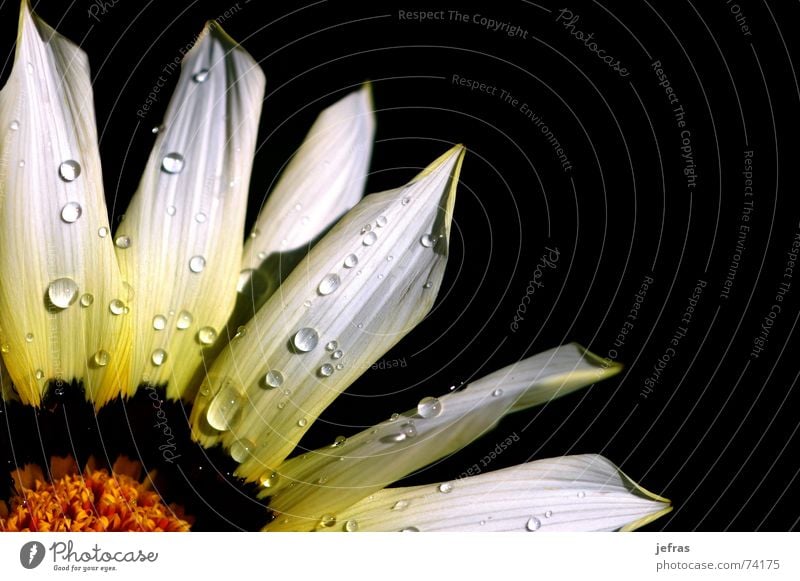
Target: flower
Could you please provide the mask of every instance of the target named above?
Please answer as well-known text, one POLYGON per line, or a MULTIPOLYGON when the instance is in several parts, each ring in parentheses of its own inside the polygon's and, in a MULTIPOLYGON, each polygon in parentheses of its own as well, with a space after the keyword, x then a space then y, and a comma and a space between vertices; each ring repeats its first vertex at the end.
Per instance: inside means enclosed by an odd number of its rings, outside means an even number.
POLYGON ((525 410, 618 373, 621 367, 570 343, 523 360, 470 383, 465 389, 422 400, 417 407, 323 449, 288 458, 325 407, 429 313, 441 285, 448 255, 455 196, 465 150, 459 144, 443 154, 403 187, 362 198, 375 128, 369 83, 323 111, 281 176, 243 247, 246 200, 266 79, 255 61, 214 22, 209 23, 183 62, 181 75, 135 197, 113 236, 106 216, 87 56, 34 15, 23 0, 14 68, 0 98, 0 344, 8 378, 2 382, 2 395, 38 407, 50 387, 77 379, 98 409, 114 398, 131 396, 140 386, 164 386, 168 399, 190 401, 193 437, 205 447, 222 446, 239 465, 235 473, 248 482, 258 482, 273 516, 265 530, 632 530, 671 510, 668 501, 641 488, 606 459, 592 454, 549 459, 424 487, 386 488, 405 476, 460 449, 491 429, 505 414, 525 410))
POLYGON ((141 465, 122 457, 118 458, 111 471, 96 468, 91 459, 83 472, 79 471, 73 458, 52 458, 49 473, 52 482, 47 483, 39 466, 30 465, 12 473, 16 491, 9 507, 0 501, 0 531, 17 532, 27 531, 58 532, 106 531, 113 532, 157 531, 182 532, 190 530, 190 522, 184 518, 181 507, 166 507, 150 485, 155 475, 150 473, 144 482, 140 482, 141 465))

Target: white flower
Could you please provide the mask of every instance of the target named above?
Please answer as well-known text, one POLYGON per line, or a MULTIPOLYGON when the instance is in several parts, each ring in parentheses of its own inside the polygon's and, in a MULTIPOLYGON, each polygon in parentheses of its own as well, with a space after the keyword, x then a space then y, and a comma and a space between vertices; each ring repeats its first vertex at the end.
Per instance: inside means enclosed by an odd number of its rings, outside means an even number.
POLYGON ((276 515, 268 530, 607 530, 635 528, 669 510, 668 501, 641 489, 604 458, 590 455, 550 459, 430 486, 391 489, 385 486, 463 447, 493 427, 504 414, 526 409, 612 375, 620 370, 572 343, 526 359, 472 383, 466 389, 421 402, 419 407, 322 450, 286 460, 318 415, 368 367, 408 333, 431 309, 441 284, 449 250, 451 221, 464 147, 454 146, 403 187, 362 198, 374 129, 369 85, 349 95, 323 112, 275 187, 246 243, 242 245, 247 193, 265 82, 263 73, 251 57, 212 21, 184 61, 181 76, 136 194, 116 232, 111 233, 104 199, 88 64, 85 54, 36 17, 23 1, 15 64, 0 98, 0 324, 3 357, 2 396, 38 406, 51 382, 80 380, 97 408, 116 397, 132 395, 141 384, 166 386, 167 397, 193 401, 191 419, 194 437, 205 446, 223 445, 239 463, 238 475, 261 483, 276 515))

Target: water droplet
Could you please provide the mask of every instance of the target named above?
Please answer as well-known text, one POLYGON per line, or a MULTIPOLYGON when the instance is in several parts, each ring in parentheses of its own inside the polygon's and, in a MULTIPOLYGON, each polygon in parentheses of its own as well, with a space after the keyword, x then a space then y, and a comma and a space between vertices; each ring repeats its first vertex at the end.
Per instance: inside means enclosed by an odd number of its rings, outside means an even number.
POLYGON ((398 500, 392 507, 392 510, 397 511, 403 510, 409 506, 409 501, 400 499, 402 500, 398 500))
POLYGON ((131 243, 131 240, 129 236, 120 236, 116 238, 115 243, 116 246, 122 249, 126 249, 130 247, 131 243))
POLYGON ((334 273, 330 273, 325 276, 320 282, 318 286, 318 290, 319 294, 324 296, 333 293, 339 286, 341 282, 340 277, 334 273))
POLYGON ((82 295, 80 299, 80 303, 82 307, 88 307, 92 305, 94 300, 94 298, 92 294, 88 293, 82 295))
POLYGON ((114 315, 120 315, 124 313, 126 308, 125 304, 121 300, 117 299, 113 299, 109 304, 109 311, 114 315))
POLYGON ((339 363, 335 366, 337 370, 342 370, 344 367, 345 366, 341 363, 339 363))
POLYGON ((41 369, 37 369, 35 372, 35 376, 37 380, 42 380, 44 377, 44 373, 41 369))
POLYGON ((164 172, 171 174, 176 174, 182 171, 184 164, 184 159, 182 155, 175 152, 171 152, 164 156, 162 160, 161 167, 164 172))
POLYGON ((498 397, 502 395, 503 394, 503 390, 498 388, 493 391, 492 394, 493 397, 498 397))
POLYGON ((66 182, 71 182, 78 178, 82 170, 80 164, 74 160, 68 160, 61 163, 58 169, 59 177, 66 182))
POLYGON ((254 448, 254 443, 247 439, 238 439, 231 445, 230 454, 233 459, 238 462, 244 462, 251 454, 254 448))
POLYGON ((178 320, 175 324, 176 327, 182 331, 191 327, 193 319, 192 314, 188 311, 181 311, 178 315, 178 320))
POLYGON ((423 286, 424 289, 428 289, 432 288, 433 285, 432 282, 426 282, 423 286))
POLYGON ((356 266, 358 263, 358 257, 354 254, 350 254, 344 258, 344 267, 348 268, 352 268, 356 266))
POLYGON ((371 231, 366 234, 362 240, 363 245, 366 246, 370 246, 375 243, 377 239, 377 235, 373 231, 372 233, 371 231))
POLYGON ((363 226, 360 232, 362 235, 372 230, 372 228, 371 224, 367 224, 363 226))
POLYGON ((340 359, 343 355, 343 351, 341 350, 336 350, 331 354, 331 358, 335 360, 336 360, 340 359))
POLYGON ((486 521, 485 520, 481 520, 479 523, 480 526, 484 526, 486 523, 486 521))
POLYGON ((420 242, 424 247, 428 248, 433 247, 436 242, 436 239, 429 234, 425 234, 420 238, 420 242))
POLYGON ((336 516, 329 514, 327 514, 322 516, 320 520, 320 526, 327 528, 333 527, 336 523, 336 516))
POLYGON ((392 422, 396 421, 399 417, 399 413, 392 413, 389 419, 390 422, 392 422))
POLYGON ((266 259, 267 255, 266 252, 262 251, 258 253, 257 256, 259 260, 263 260, 266 259))
POLYGON ((380 274, 376 277, 379 279, 383 279, 384 278, 384 274, 380 274))
POLYGON ((34 335, 31 333, 27 333, 25 336, 25 341, 29 343, 31 343, 33 340, 34 339, 34 335))
POLYGON ((196 214, 195 218, 196 222, 201 223, 205 223, 207 220, 207 216, 204 212, 200 212, 196 214))
POLYGON ((545 518, 551 518, 552 514, 553 514, 551 510, 549 510, 544 513, 545 518))
POLYGON ((421 417, 426 419, 436 417, 441 414, 442 408, 442 404, 438 398, 430 397, 424 397, 418 404, 417 409, 418 413, 421 417))
POLYGON ((98 230, 98 236, 101 238, 106 238, 109 232, 108 228, 104 227, 100 227, 98 230))
POLYGON ((330 352, 335 350, 338 349, 338 342, 334 340, 329 342, 328 342, 325 347, 326 350, 330 352))
POLYGON ((154 134, 158 134, 163 128, 163 126, 155 126, 151 129, 151 133, 154 134))
POLYGON ((51 282, 48 287, 48 298, 51 304, 56 307, 61 309, 65 309, 72 305, 78 297, 78 285, 74 280, 65 277, 57 279, 51 282))
POLYGON ((336 448, 338 448, 344 446, 346 442, 346 437, 342 436, 337 436, 331 446, 331 447, 336 448))
POLYGON ((14 120, 10 123, 9 128, 12 131, 17 131, 19 128, 19 122, 16 120, 14 120))
POLYGON ((453 488, 453 484, 449 482, 445 482, 438 485, 438 491, 446 494, 452 492, 453 488))
POLYGON ((108 352, 102 349, 101 349, 94 353, 93 360, 97 366, 102 367, 106 366, 109 362, 110 356, 108 352))
POLYGON ((406 527, 400 530, 400 532, 420 532, 420 530, 416 527, 412 526, 410 527, 406 527))
POLYGON ((392 255, 388 255, 390 256, 387 256, 386 260, 388 261, 386 262, 391 262, 393 260, 393 256, 392 255))
POLYGON ((541 521, 537 517, 533 516, 526 522, 526 530, 532 532, 537 531, 541 526, 541 521))
POLYGON ((2 351, 4 353, 8 353, 10 350, 9 344, 5 343, 0 346, 0 351, 2 351))
POLYGON ((196 255, 191 258, 189 262, 189 268, 191 272, 195 273, 199 273, 203 271, 206 265, 206 261, 204 257, 199 255, 196 255))
POLYGON ((330 364, 326 363, 321 366, 318 371, 319 375, 323 377, 328 377, 332 375, 334 370, 333 366, 330 364))
POLYGON ((225 431, 229 429, 237 416, 240 410, 243 399, 243 394, 236 384, 229 380, 225 380, 222 386, 212 400, 206 413, 206 420, 211 427, 219 431, 225 431))
POLYGON ((173 216, 175 215, 177 211, 176 206, 172 205, 169 205, 166 210, 166 211, 169 216, 173 216))
POLYGON ((264 475, 260 480, 261 486, 265 488, 272 488, 276 486, 279 479, 279 473, 272 471, 264 475))
POLYGON ((203 345, 212 345, 216 341, 217 337, 217 333, 214 328, 206 326, 200 329, 197 334, 197 341, 203 345))
POLYGON ((151 355, 151 362, 156 366, 160 366, 166 361, 167 357, 167 353, 164 349, 158 348, 153 351, 151 355))
POLYGON ((303 304, 305 306, 303 307, 310 308, 312 305, 312 301, 308 299, 306 299, 303 304))
POLYGON ((284 380, 283 374, 277 370, 269 370, 265 376, 265 382, 266 386, 273 388, 279 387, 283 384, 284 380))
POLYGON ((379 227, 385 227, 388 222, 387 218, 384 216, 379 216, 376 221, 376 225, 379 227))
POLYGON ((402 199, 401 204, 401 205, 405 206, 409 204, 411 200, 410 197, 406 197, 402 199))
POLYGON ((192 78, 194 82, 198 83, 202 83, 206 81, 209 75, 209 70, 204 68, 193 74, 192 78))
POLYGON ((358 323, 357 326, 357 328, 362 329, 363 327, 363 323, 358 323))
POLYGON ((407 438, 412 438, 417 435, 417 431, 416 427, 413 423, 409 422, 401 425, 401 429, 407 438))
POLYGON ((357 532, 358 530, 358 524, 356 520, 354 519, 350 519, 345 522, 344 529, 345 532, 357 532))
POLYGON ((286 405, 286 403, 285 401, 281 401, 277 404, 277 408, 280 409, 284 409, 286 405))
POLYGON ((165 329, 167 322, 167 320, 165 316, 159 314, 159 315, 154 316, 152 323, 153 328, 158 331, 165 329))
POLYGON ((577 495, 578 498, 584 498, 585 496, 585 492, 583 491, 579 491, 577 495))
POLYGON ((293 338, 293 344, 296 350, 302 352, 308 352, 315 348, 317 345, 319 338, 317 331, 313 328, 305 327, 296 332, 293 338))
POLYGON ((305 428, 308 424, 308 420, 304 418, 299 418, 301 419, 297 420, 297 425, 301 427, 301 428, 305 428))
POLYGON ((61 217, 64 222, 69 223, 74 223, 81 217, 82 213, 82 209, 81 205, 76 202, 69 202, 62 207, 61 212, 61 217))

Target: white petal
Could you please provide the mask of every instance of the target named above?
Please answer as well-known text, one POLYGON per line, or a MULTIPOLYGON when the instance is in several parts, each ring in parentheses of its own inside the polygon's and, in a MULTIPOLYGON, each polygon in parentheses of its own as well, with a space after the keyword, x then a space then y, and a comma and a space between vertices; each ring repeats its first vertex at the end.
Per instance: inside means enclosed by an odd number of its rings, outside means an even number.
POLYGON ((335 525, 329 518, 315 527, 317 531, 400 531, 404 530, 461 532, 472 531, 513 531, 526 532, 635 530, 672 510, 669 501, 640 487, 608 460, 598 455, 578 455, 536 461, 513 467, 439 484, 382 490, 337 514, 335 525))
POLYGON ((272 526, 291 529, 311 527, 325 514, 334 514, 411 473, 465 446, 492 428, 506 414, 540 404, 616 374, 622 367, 602 360, 574 343, 538 354, 509 366, 471 383, 462 391, 450 393, 439 398, 440 413, 431 417, 422 417, 416 408, 349 438, 344 446, 324 448, 289 460, 277 469, 278 477, 267 482, 271 487, 263 489, 263 495, 274 494, 270 507, 283 515, 272 526))
POLYGON ((309 245, 325 232, 362 198, 366 181, 375 127, 370 85, 366 84, 361 90, 351 93, 323 111, 318 117, 301 146, 286 167, 258 217, 244 250, 242 279, 239 286, 241 295, 236 311, 237 324, 248 321, 308 251, 309 245))
POLYGON ((423 318, 432 306, 444 272, 455 191, 464 149, 458 145, 438 159, 405 188, 368 196, 352 210, 312 249, 307 258, 260 310, 243 338, 233 341, 214 364, 192 410, 194 437, 207 446, 221 441, 241 463, 237 473, 253 481, 283 461, 324 408, 362 373, 363 369, 394 345, 423 318), (433 247, 419 241, 429 234, 441 237, 433 247), (281 381, 265 380, 269 370, 280 373, 281 381))
POLYGON ((123 275, 136 292, 130 315, 134 322, 133 385, 168 383, 167 397, 189 397, 186 391, 203 363, 203 349, 209 347, 200 334, 219 335, 233 309, 240 266, 248 187, 265 84, 264 76, 253 59, 214 22, 210 23, 183 62, 181 76, 137 192, 115 236, 123 275))
POLYGON ((84 53, 29 11, 28 3, 23 1, 14 67, 0 97, 0 324, 4 358, 23 403, 38 405, 48 381, 83 380, 87 396, 99 405, 118 394, 129 372, 130 324, 125 316, 112 315, 108 304, 126 297, 109 231, 97 141, 88 59, 84 53), (97 363, 95 354, 102 353, 103 366, 97 363))

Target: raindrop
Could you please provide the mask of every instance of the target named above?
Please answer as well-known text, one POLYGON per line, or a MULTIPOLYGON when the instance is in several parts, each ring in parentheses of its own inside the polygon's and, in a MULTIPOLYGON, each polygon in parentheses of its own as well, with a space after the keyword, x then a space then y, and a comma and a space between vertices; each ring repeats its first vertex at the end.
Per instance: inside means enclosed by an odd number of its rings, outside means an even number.
POLYGON ((106 366, 109 362, 110 356, 108 352, 102 349, 101 349, 94 353, 93 360, 97 366, 102 367, 106 366))
POLYGON ((411 200, 409 197, 406 197, 402 199, 401 203, 404 207, 405 206, 409 204, 411 200))
POLYGON ((321 526, 327 528, 333 527, 336 523, 336 516, 329 514, 327 514, 322 516, 320 523, 321 526))
POLYGON ((358 257, 354 254, 350 254, 344 258, 344 267, 348 268, 352 268, 356 266, 358 263, 358 257))
POLYGON ((184 159, 182 155, 175 152, 171 152, 164 156, 162 160, 161 167, 164 172, 171 174, 176 174, 182 171, 184 164, 184 159))
POLYGON ((196 222, 200 223, 204 223, 207 219, 207 215, 202 212, 200 212, 196 214, 195 218, 196 222))
POLYGON ((306 308, 310 308, 312 305, 312 301, 308 299, 306 299, 303 304, 306 308))
POLYGON ((377 235, 373 232, 368 232, 364 237, 362 241, 363 245, 366 246, 371 246, 377 239, 377 235))
POLYGON ((74 223, 81 217, 82 213, 82 207, 76 202, 70 202, 62 207, 61 212, 61 217, 64 222, 69 223, 74 223))
POLYGON ((438 491, 446 494, 452 492, 453 488, 453 484, 449 482, 445 482, 438 485, 438 491))
POLYGON ((418 403, 417 410, 418 414, 423 418, 427 419, 436 417, 440 415, 442 410, 442 404, 438 398, 430 397, 425 397, 418 403))
POLYGON ((266 386, 273 388, 279 387, 283 384, 284 380, 283 374, 277 370, 269 370, 265 376, 265 382, 266 386))
POLYGON ((94 300, 94 298, 92 294, 88 293, 82 295, 80 299, 80 303, 82 307, 88 307, 92 305, 94 300))
POLYGON ((204 257, 199 255, 196 255, 191 258, 189 262, 189 267, 192 273, 198 273, 202 272, 206 265, 206 261, 204 257))
POLYGON ((394 422, 395 421, 399 418, 399 414, 397 413, 392 413, 389 419, 390 422, 394 422))
POLYGON ((341 282, 340 277, 334 273, 330 273, 325 276, 321 281, 318 286, 318 290, 319 294, 324 296, 333 293, 339 286, 341 282))
POLYGON ((406 527, 400 530, 400 532, 420 532, 420 530, 416 527, 412 526, 410 527, 406 527))
POLYGON ((549 510, 544 513, 545 518, 551 518, 552 514, 553 514, 551 510, 549 510))
POLYGON ((193 321, 193 317, 188 311, 182 310, 179 314, 177 319, 176 326, 178 330, 184 330, 190 327, 193 321))
POLYGON ((9 345, 6 343, 5 343, 0 346, 0 351, 2 351, 4 353, 8 353, 10 349, 9 345))
POLYGON ((409 506, 409 501, 400 499, 402 500, 398 500, 392 507, 392 510, 397 511, 403 510, 409 506))
POLYGON ((277 483, 279 478, 279 474, 273 471, 263 476, 260 481, 261 485, 265 488, 270 488, 275 487, 277 483))
POLYGON ((503 394, 503 390, 499 388, 493 391, 492 394, 493 397, 498 397, 502 395, 503 394))
POLYGON ((125 311, 126 307, 122 301, 118 299, 113 299, 109 304, 109 308, 110 312, 114 315, 122 315, 125 311))
POLYGON ((345 366, 341 363, 339 363, 335 366, 337 370, 342 370, 344 367, 345 366))
POLYGON ((209 75, 209 70, 204 68, 193 74, 192 78, 194 82, 198 83, 202 83, 206 81, 209 75))
POLYGON ((384 216, 379 216, 376 221, 376 225, 379 227, 385 227, 388 222, 387 218, 384 216))
POLYGON ((159 314, 154 317, 152 323, 154 329, 159 331, 165 329, 167 322, 167 320, 165 316, 159 314))
POLYGON ((158 134, 163 128, 162 126, 155 126, 151 129, 151 133, 154 134, 158 134))
POLYGON ((116 238, 115 243, 116 246, 122 249, 126 249, 130 247, 131 243, 131 240, 129 236, 120 236, 116 238))
POLYGON ((541 526, 541 521, 537 517, 533 516, 526 522, 526 530, 532 532, 537 531, 541 526))
POLYGON ((584 498, 585 496, 585 492, 583 491, 579 491, 577 495, 578 498, 584 498))
POLYGON ((313 328, 305 327, 296 332, 293 338, 293 344, 296 350, 300 352, 308 352, 315 348, 317 345, 319 338, 317 331, 313 328))
POLYGON ((266 259, 267 255, 266 252, 262 251, 258 253, 257 256, 259 260, 263 260, 266 259))
POLYGON ((331 447, 336 448, 338 448, 344 446, 346 442, 346 437, 339 435, 341 436, 337 436, 331 446, 331 447))
POLYGON ((277 404, 277 408, 280 409, 284 409, 286 404, 286 402, 285 401, 281 401, 277 404))
POLYGON ((78 178, 82 170, 80 164, 74 160, 68 160, 61 163, 58 169, 59 177, 66 182, 71 182, 78 178))
POLYGON ((158 348, 160 349, 156 349, 152 352, 151 359, 152 363, 156 366, 160 366, 166 361, 167 357, 167 353, 164 349, 158 348))
POLYGON ((224 431, 228 430, 236 417, 240 409, 243 397, 242 393, 232 381, 226 380, 211 402, 206 413, 206 420, 211 427, 219 431, 224 431))
POLYGON ((336 360, 340 359, 343 355, 343 351, 341 350, 336 350, 331 354, 331 358, 335 360, 336 360))
POLYGON ((334 340, 327 343, 325 349, 330 352, 338 349, 338 342, 334 340))
POLYGON ((420 242, 424 247, 429 248, 433 247, 436 242, 435 238, 429 234, 425 234, 420 238, 420 242))
POLYGON ((61 309, 65 309, 72 305, 78 297, 78 287, 76 282, 69 278, 59 278, 50 283, 47 290, 50 303, 54 306, 61 309))
POLYGON ((358 524, 356 520, 354 519, 350 519, 345 522, 344 529, 345 532, 357 532, 358 530, 358 524))
POLYGON ((217 337, 217 333, 214 328, 206 326, 200 329, 197 334, 197 341, 203 345, 212 345, 216 341, 217 337))
POLYGON ((364 234, 371 231, 372 229, 371 224, 367 224, 363 226, 360 233, 363 235, 364 234))
POLYGON ((41 380, 44 378, 44 373, 41 369, 37 369, 39 370, 36 370, 35 375, 36 379, 41 380))
POLYGON ((302 210, 302 204, 298 203, 294 205, 294 210, 299 212, 300 211, 302 210))
POLYGON ((390 256, 387 256, 386 260, 388 261, 386 262, 391 262, 393 260, 393 256, 392 255, 388 255, 390 256))
POLYGON ((401 429, 407 438, 412 438, 417 435, 417 431, 416 427, 413 423, 409 422, 401 425, 401 429))
POLYGON ((428 289, 432 288, 433 285, 432 282, 426 282, 423 286, 424 289, 428 289))
POLYGON ((98 236, 101 238, 106 238, 109 232, 108 228, 106 227, 100 227, 98 230, 98 236))
POLYGON ((175 206, 173 205, 169 205, 166 210, 166 211, 169 216, 173 216, 175 215, 177 210, 175 206))
POLYGON ((31 333, 27 333, 25 336, 25 341, 29 343, 31 343, 33 340, 34 339, 34 335, 31 333))
POLYGON ((14 120, 10 123, 9 128, 9 129, 13 131, 17 131, 19 128, 19 123, 17 120, 14 120))
POLYGON ((254 445, 249 439, 238 439, 231 445, 230 454, 233 459, 238 462, 244 462, 252 452, 254 445))
POLYGON ((308 423, 306 418, 302 418, 297 421, 297 425, 300 427, 305 427, 307 424, 308 423))
POLYGON ((334 369, 333 365, 326 363, 321 366, 318 371, 319 375, 323 377, 328 377, 332 375, 334 370, 334 369))

